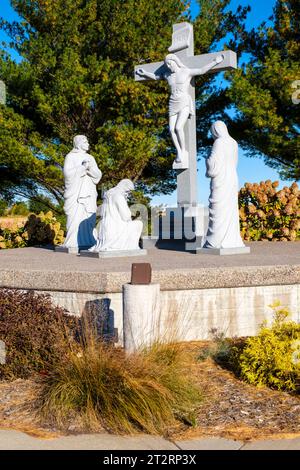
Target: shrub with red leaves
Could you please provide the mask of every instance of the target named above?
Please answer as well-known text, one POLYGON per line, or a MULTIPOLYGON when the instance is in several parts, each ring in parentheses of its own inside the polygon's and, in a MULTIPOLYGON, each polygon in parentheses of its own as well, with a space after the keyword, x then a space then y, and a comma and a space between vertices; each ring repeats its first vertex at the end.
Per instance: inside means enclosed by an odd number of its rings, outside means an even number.
POLYGON ((53 366, 57 361, 62 361, 71 343, 76 338, 77 322, 76 318, 69 315, 64 309, 52 305, 50 297, 32 292, 7 289, 0 289, 0 340, 4 342, 6 351, 6 364, 0 364, 0 379, 26 378, 35 373, 46 373, 49 366, 53 366))

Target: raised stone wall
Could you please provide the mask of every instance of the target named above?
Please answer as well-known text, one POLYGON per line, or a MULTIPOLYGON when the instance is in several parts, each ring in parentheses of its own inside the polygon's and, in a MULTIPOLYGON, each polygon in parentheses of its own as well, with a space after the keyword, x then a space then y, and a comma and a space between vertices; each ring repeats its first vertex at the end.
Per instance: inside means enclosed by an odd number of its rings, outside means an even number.
MULTIPOLYGON (((209 289, 203 289, 168 291, 161 291, 161 328, 170 339, 176 337, 181 340, 200 340, 209 338, 211 330, 215 329, 229 336, 246 336, 256 334, 260 325, 265 319, 272 320, 272 309, 268 306, 277 301, 289 309, 294 320, 300 323, 300 285, 265 286, 209 289)), ((119 343, 122 343, 123 330, 122 319, 122 293, 97 294, 91 293, 60 292, 43 291, 50 294, 55 303, 67 309, 70 313, 79 316, 93 304, 101 304, 102 300, 109 309, 110 324, 117 334, 119 343)))
POLYGON ((93 259, 58 253, 48 249, 30 247, 22 249, 0 250, 0 287, 49 292, 56 303, 64 307, 71 313, 78 316, 90 309, 93 316, 98 311, 105 320, 105 331, 118 332, 119 343, 122 341, 122 286, 131 280, 131 263, 136 262, 149 262, 152 266, 152 282, 160 284, 161 294, 161 331, 170 338, 176 336, 183 340, 197 340, 209 338, 210 329, 215 328, 229 336, 251 335, 255 334, 263 320, 272 318, 272 311, 268 306, 278 300, 288 308, 296 321, 300 321, 300 242, 276 243, 252 242, 250 255, 225 256, 195 255, 187 252, 158 249, 148 249, 148 255, 142 258, 93 259))

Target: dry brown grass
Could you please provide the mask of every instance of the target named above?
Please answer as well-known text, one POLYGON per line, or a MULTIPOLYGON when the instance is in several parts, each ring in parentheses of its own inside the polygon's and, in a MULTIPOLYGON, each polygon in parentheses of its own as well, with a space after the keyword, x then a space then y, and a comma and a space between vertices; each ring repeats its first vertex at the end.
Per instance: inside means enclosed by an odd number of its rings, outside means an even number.
POLYGON ((150 348, 133 354, 127 355, 121 350, 94 340, 90 337, 78 352, 70 352, 67 361, 53 368, 49 375, 45 377, 40 398, 40 413, 49 422, 65 429, 71 419, 77 414, 86 430, 94 431, 103 426, 108 430, 119 433, 130 433, 141 431, 153 434, 163 433, 179 421, 192 424, 196 421, 195 411, 201 400, 200 390, 195 386, 181 345, 177 343, 165 344, 157 343, 150 348))

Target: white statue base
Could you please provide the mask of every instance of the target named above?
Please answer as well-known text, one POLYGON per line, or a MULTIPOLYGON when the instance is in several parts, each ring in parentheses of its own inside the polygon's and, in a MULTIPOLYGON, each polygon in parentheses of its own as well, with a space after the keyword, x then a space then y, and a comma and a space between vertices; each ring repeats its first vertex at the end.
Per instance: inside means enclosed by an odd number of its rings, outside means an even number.
POLYGON ((228 248, 197 248, 196 250, 196 254, 219 255, 219 256, 228 255, 233 255, 250 254, 250 247, 246 247, 228 248))
POLYGON ((126 257, 144 256, 147 255, 147 250, 143 249, 139 249, 135 250, 105 250, 97 252, 93 252, 86 250, 81 251, 80 254, 81 257, 85 257, 101 259, 105 258, 126 257))
POLYGON ((163 243, 170 243, 170 247, 175 242, 184 242, 186 250, 194 250, 201 245, 202 238, 206 232, 208 224, 208 208, 200 204, 196 206, 172 207, 166 208, 165 213, 161 216, 152 221, 152 235, 147 237, 142 237, 143 247, 153 246, 163 243))
MULTIPOLYGON (((71 254, 78 254, 80 250, 78 247, 69 247, 59 246, 55 246, 54 249, 55 252, 71 254)), ((87 247, 82 248, 85 249, 87 249, 87 247)))
POLYGON ((178 162, 174 161, 172 167, 175 170, 179 170, 188 169, 189 167, 189 156, 187 151, 185 151, 183 156, 181 162, 178 162))
POLYGON ((159 241, 159 237, 157 236, 142 236, 141 239, 141 247, 144 249, 150 249, 155 248, 159 241))

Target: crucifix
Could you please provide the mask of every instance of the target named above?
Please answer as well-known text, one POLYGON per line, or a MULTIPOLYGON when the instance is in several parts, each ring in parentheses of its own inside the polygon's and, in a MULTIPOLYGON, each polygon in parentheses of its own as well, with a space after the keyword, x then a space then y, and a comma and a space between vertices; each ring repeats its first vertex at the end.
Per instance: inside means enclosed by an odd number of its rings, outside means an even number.
POLYGON ((237 58, 236 53, 230 50, 194 56, 193 26, 186 22, 173 25, 172 44, 168 50, 169 54, 165 58, 164 62, 151 63, 135 66, 135 81, 166 79, 170 87, 169 112, 169 127, 177 155, 172 167, 177 171, 177 199, 178 207, 183 208, 185 216, 193 216, 197 214, 192 209, 197 206, 197 153, 195 103, 195 76, 207 73, 214 73, 237 68, 237 58))

